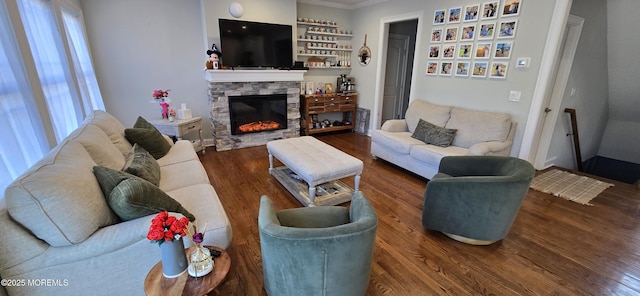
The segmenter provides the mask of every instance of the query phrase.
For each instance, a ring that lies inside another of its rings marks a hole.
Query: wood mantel
[[[210,82],[256,82],[279,81],[303,81],[306,70],[268,70],[205,70],[205,79]]]

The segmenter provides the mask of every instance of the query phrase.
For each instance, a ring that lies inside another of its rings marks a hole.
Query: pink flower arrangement
[[[159,89],[155,90],[154,89],[152,96],[155,100],[162,100],[167,97],[168,97],[168,91],[169,93],[170,89],[165,90]]]

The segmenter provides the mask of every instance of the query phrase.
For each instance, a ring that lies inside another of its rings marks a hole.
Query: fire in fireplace
[[[229,96],[229,108],[231,128],[231,134],[235,135],[283,129],[287,129],[287,94],[271,94],[269,95],[256,95],[234,96]]]

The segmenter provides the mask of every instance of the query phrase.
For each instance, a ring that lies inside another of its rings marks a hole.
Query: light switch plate
[[[521,93],[520,91],[510,91],[509,97],[508,100],[514,102],[518,102],[520,101]]]

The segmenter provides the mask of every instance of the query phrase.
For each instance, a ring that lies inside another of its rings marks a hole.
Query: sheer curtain
[[[8,184],[44,155],[49,149],[46,138],[31,89],[26,76],[21,57],[5,5],[3,1],[0,5],[0,125],[2,129],[2,140],[0,140],[0,193],[4,192]]]
[[[73,84],[73,78],[70,72],[70,66],[65,54],[64,45],[61,39],[51,1],[43,0],[19,0],[18,5],[29,45],[32,53],[49,112],[54,128],[56,139],[60,141],[76,128],[83,119],[82,108]]]
[[[16,0],[21,21],[11,22],[5,0],[0,0],[0,124],[3,132],[0,142],[0,195],[16,177],[24,172],[50,150],[51,146],[60,141],[76,128],[90,111],[97,109],[104,110],[104,106],[91,61],[80,10],[62,1],[40,0]],[[28,47],[17,42],[17,38],[23,38],[26,36]],[[31,56],[36,69],[31,64]]]
[[[79,87],[83,102],[84,109],[87,114],[94,110],[104,110],[104,105],[94,71],[90,56],[88,44],[85,37],[83,24],[79,13],[63,6],[62,11],[63,20],[68,41]]]

